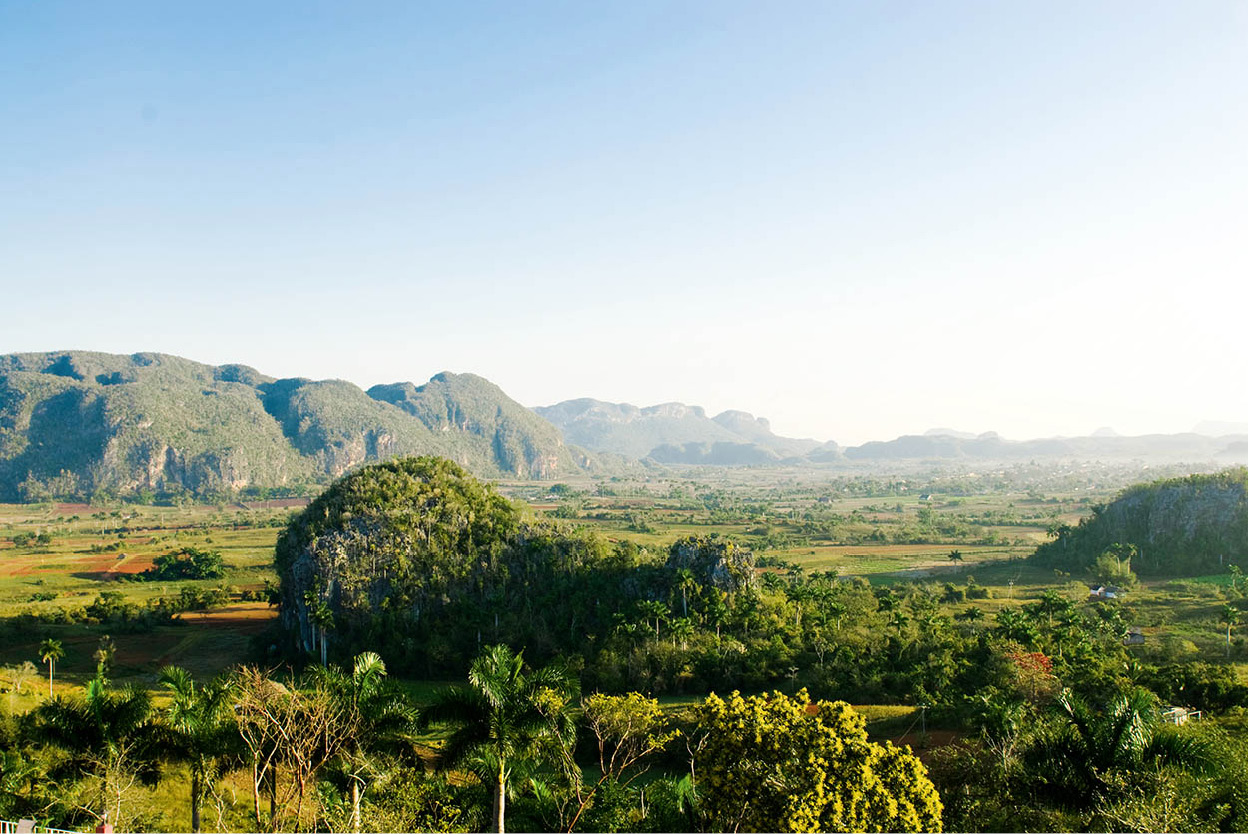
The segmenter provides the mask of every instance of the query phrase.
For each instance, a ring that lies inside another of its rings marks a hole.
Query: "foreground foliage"
[[[491,647],[473,663],[469,671],[469,687],[445,690],[420,715],[422,727],[434,722],[448,723],[455,727],[443,751],[443,763],[474,771],[491,790],[495,831],[504,833],[506,802],[513,770],[517,762],[549,757],[562,764],[575,736],[575,727],[570,710],[577,689],[574,681],[562,670],[554,666],[526,673],[522,655],[502,645]]]
[[[941,827],[941,801],[921,762],[908,751],[868,741],[864,720],[843,702],[811,701],[804,689],[793,698],[780,693],[746,698],[735,692],[725,701],[712,694],[697,712],[700,729],[705,735],[696,762],[703,807],[713,831],[939,831]]]

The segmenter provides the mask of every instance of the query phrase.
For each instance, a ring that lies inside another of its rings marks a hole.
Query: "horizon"
[[[1248,363],[1248,346],[1238,335],[1248,257],[1239,241],[1248,218],[1248,114],[1229,106],[1248,67],[1248,10],[1241,4],[1060,4],[1010,7],[646,2],[600,7],[537,3],[438,8],[218,4],[211,7],[29,5],[0,12],[0,108],[10,128],[0,140],[0,181],[15,198],[0,204],[0,278],[12,301],[0,353],[80,349],[129,355],[137,345],[211,364],[245,363],[275,377],[341,378],[360,386],[425,379],[445,369],[482,375],[529,408],[581,397],[646,406],[674,402],[765,417],[776,434],[853,445],[944,427],[1017,439],[1086,436],[1106,425],[1124,436],[1183,433],[1204,422],[1248,422],[1248,392],[1223,370]]]
[[[698,403],[675,400],[647,403],[636,403],[583,396],[574,396],[552,403],[532,404],[515,401],[529,410],[587,399],[609,405],[618,405],[644,409],[667,405],[678,405],[702,410],[708,419],[730,411],[743,412],[756,419],[766,420],[775,435],[792,439],[816,440],[822,443],[834,442],[841,447],[859,446],[872,442],[886,442],[908,436],[966,436],[959,439],[976,439],[997,434],[1002,440],[1014,442],[1098,436],[1135,437],[1158,435],[1195,434],[1216,438],[1248,433],[1248,423],[1204,419],[1189,429],[1173,432],[1143,432],[1139,434],[1127,434],[1105,424],[1083,433],[1037,435],[1024,437],[1008,435],[991,428],[980,431],[971,431],[951,426],[931,426],[925,429],[913,428],[891,436],[866,437],[845,443],[836,438],[800,437],[777,430],[772,420],[766,415],[735,407],[712,410]],[[295,374],[291,377],[275,376],[249,362],[202,363],[198,358],[159,351],[140,350],[111,355],[126,356],[147,353],[168,355],[216,367],[227,365],[244,365],[264,375],[276,378],[305,378],[315,382],[335,380],[347,382],[364,391],[376,385],[411,383],[419,389],[441,374],[473,374],[492,384],[498,384],[484,375],[470,370],[455,371],[445,370],[435,372],[423,381],[400,379],[364,383],[339,377],[323,377]],[[67,348],[47,351],[11,351],[18,354],[51,354],[81,352],[99,352]],[[499,386],[505,395],[512,396]]]

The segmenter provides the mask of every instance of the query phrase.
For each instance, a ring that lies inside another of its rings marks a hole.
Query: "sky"
[[[777,433],[850,444],[942,427],[1020,438],[1087,434],[1105,425],[1123,434],[1188,431],[1201,420],[1248,421],[1248,337],[1248,2],[650,2],[66,2],[0,1],[0,353],[71,349],[171,353],[213,364],[243,362],[271,375],[419,384],[441,370],[482,374],[528,407],[581,397],[643,405],[675,401],[766,416]]]

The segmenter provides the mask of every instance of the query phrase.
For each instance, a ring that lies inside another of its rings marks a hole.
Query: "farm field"
[[[94,652],[105,633],[116,643],[114,678],[119,683],[149,687],[164,664],[182,665],[199,675],[212,675],[256,654],[252,643],[271,623],[275,613],[263,598],[265,582],[275,579],[271,566],[274,541],[295,507],[249,507],[243,504],[171,507],[48,504],[44,505],[0,505],[0,613],[7,636],[0,644],[0,662],[10,667],[25,661],[37,662],[39,642],[49,636],[63,641],[67,654],[57,667],[58,682],[69,688],[83,684],[95,672]],[[221,591],[214,605],[177,613],[170,623],[149,628],[82,622],[56,622],[59,615],[88,607],[103,595],[117,595],[121,603],[147,608],[159,600],[179,597],[184,589]],[[151,568],[155,557],[188,548],[220,552],[225,566],[225,575],[217,580],[136,581],[135,576]]]
[[[975,602],[988,613],[1034,598],[1054,587],[1078,597],[1080,578],[1057,577],[1024,561],[1058,524],[1075,524],[1093,502],[1111,499],[1123,474],[1064,493],[1042,494],[1024,479],[1013,489],[1003,489],[1000,476],[976,485],[964,477],[952,480],[952,493],[927,492],[901,478],[798,479],[783,470],[755,473],[726,472],[719,483],[675,479],[629,482],[500,482],[499,491],[526,504],[534,515],[552,517],[661,554],[679,536],[727,536],[754,549],[763,573],[792,570],[863,578],[875,585],[974,581],[991,590],[989,598]],[[277,581],[271,564],[277,535],[306,498],[271,502],[173,506],[56,504],[0,505],[0,616],[8,636],[0,645],[0,663],[7,667],[37,659],[38,642],[50,635],[64,641],[68,654],[56,670],[66,687],[82,685],[95,670],[94,651],[104,633],[116,643],[115,677],[120,683],[151,684],[161,665],[180,664],[199,674],[212,674],[244,660],[264,661],[263,635],[275,616],[264,597],[265,584]],[[1216,608],[1228,575],[1146,584],[1130,598],[1146,635],[1189,640],[1206,653],[1217,654]],[[143,607],[182,594],[186,588],[221,592],[210,607],[177,613],[171,622],[140,632],[87,622],[57,623],[57,613],[89,606],[103,594],[120,595],[121,602]],[[221,580],[133,581],[158,556],[187,548],[220,552],[226,571]],[[15,709],[34,702],[25,686],[13,696]]]
[[[1094,504],[1112,499],[1119,487],[1114,480],[1065,492],[1040,490],[1038,483],[960,480],[944,490],[891,478],[771,479],[774,473],[734,474],[715,484],[676,478],[578,483],[503,482],[496,487],[533,517],[591,530],[612,542],[631,542],[646,558],[663,559],[672,543],[683,536],[730,538],[754,551],[760,584],[779,594],[797,576],[837,580],[900,599],[921,595],[933,604],[929,615],[966,634],[995,624],[995,614],[1057,594],[1085,612],[1094,612],[1086,578],[1037,567],[1026,558],[1061,525],[1075,526]],[[0,505],[0,701],[11,715],[28,711],[49,699],[48,669],[40,659],[40,644],[48,638],[61,641],[66,655],[55,667],[55,694],[79,693],[95,673],[100,651],[109,648],[111,684],[145,689],[159,706],[169,700],[157,679],[164,665],[183,666],[201,681],[246,662],[284,674],[276,648],[275,613],[267,594],[276,581],[273,544],[302,501],[278,506],[241,503],[175,506],[50,504]],[[1236,632],[1229,644],[1220,613],[1237,593],[1231,573],[1183,579],[1144,581],[1116,607],[1145,643],[1130,649],[1141,661],[1231,663],[1240,680],[1248,681],[1244,644]],[[858,704],[871,740],[909,746],[926,763],[967,734],[963,724],[917,701]],[[161,784],[133,795],[157,827],[186,828],[186,773],[175,765]],[[224,572],[214,579],[145,580],[161,557],[190,550],[219,554]],[[237,772],[221,781],[222,801],[204,811],[227,829],[247,828],[250,784]],[[695,688],[657,692],[663,711],[677,723],[690,721],[693,707],[707,693]],[[424,703],[455,680],[401,679],[397,681],[416,703]],[[792,694],[799,686],[796,669],[771,687],[742,687],[747,695],[773,687]],[[431,757],[443,739],[432,729],[419,741]],[[968,618],[974,608],[984,624]]]

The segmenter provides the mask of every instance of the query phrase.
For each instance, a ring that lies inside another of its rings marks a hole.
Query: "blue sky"
[[[154,349],[214,363],[246,362],[269,374],[419,383],[440,370],[479,372],[528,406],[582,396],[644,404],[675,400],[766,415],[778,432],[854,443],[942,426],[1022,437],[1085,433],[1106,424],[1124,433],[1185,430],[1202,419],[1248,421],[1243,321],[1248,211],[1248,4],[1242,3],[332,3],[0,3],[0,285],[7,307],[0,352],[81,348],[125,353]]]

